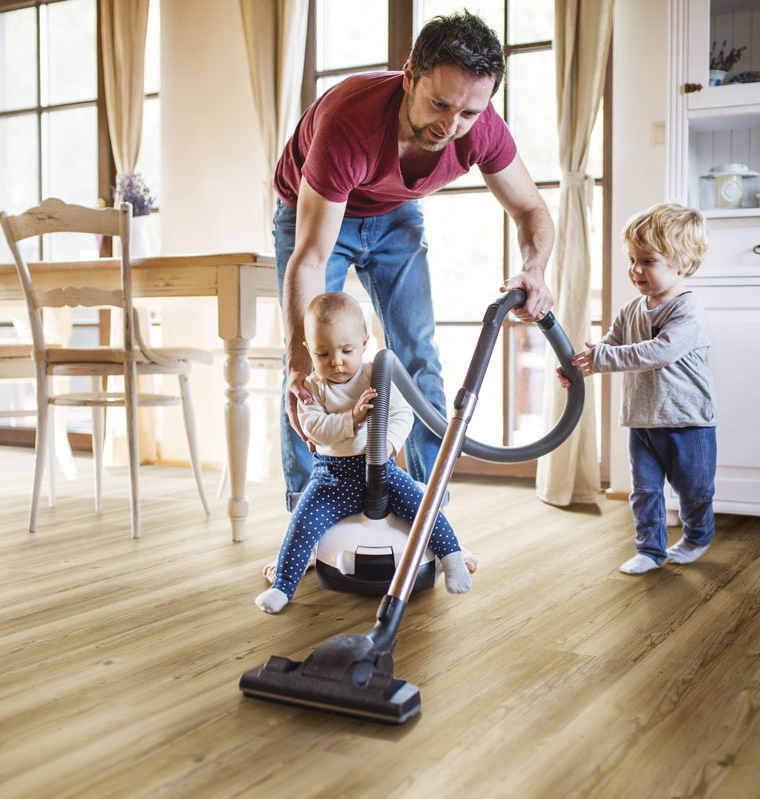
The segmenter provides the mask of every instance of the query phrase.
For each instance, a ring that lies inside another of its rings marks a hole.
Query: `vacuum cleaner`
[[[248,697],[334,713],[387,724],[404,724],[421,710],[420,688],[393,675],[393,656],[400,624],[457,458],[462,451],[485,460],[516,462],[540,457],[558,447],[572,432],[581,416],[584,398],[583,375],[572,365],[573,347],[551,312],[536,323],[545,336],[570,382],[564,412],[551,431],[534,443],[520,447],[494,447],[470,440],[466,436],[490,358],[506,314],[526,301],[525,291],[507,291],[489,306],[484,316],[480,336],[462,387],[455,397],[451,419],[447,423],[421,396],[405,370],[393,367],[393,380],[427,426],[443,439],[431,476],[391,583],[379,606],[374,627],[365,634],[341,634],[327,640],[302,661],[272,655],[266,663],[243,673],[238,688]]]
[[[374,359],[370,384],[378,391],[367,417],[367,431],[365,481],[362,512],[350,515],[337,522],[319,541],[316,548],[315,571],[319,586],[326,589],[381,597],[386,593],[405,549],[410,527],[405,521],[390,512],[390,492],[388,480],[387,433],[390,410],[391,383],[394,372],[409,375],[390,350],[379,350]],[[439,572],[433,552],[426,547],[413,584],[412,592],[434,588]],[[438,414],[423,395],[417,407]]]

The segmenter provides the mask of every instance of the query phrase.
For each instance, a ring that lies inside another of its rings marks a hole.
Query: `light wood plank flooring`
[[[719,516],[716,543],[700,561],[687,567],[669,566],[639,578],[623,576],[616,567],[634,552],[628,504],[600,499],[598,506],[560,510],[537,502],[532,486],[457,480],[447,512],[462,541],[480,558],[472,592],[451,597],[442,586],[413,598],[404,620],[396,655],[396,675],[421,687],[424,710],[404,727],[384,726],[245,699],[237,690],[239,675],[274,653],[301,659],[332,634],[370,630],[378,600],[320,590],[309,572],[292,603],[279,617],[261,614],[251,602],[264,585],[260,570],[277,549],[287,522],[280,485],[250,485],[252,504],[246,543],[232,544],[223,500],[205,518],[187,470],[149,466],[141,469],[143,539],[130,539],[126,473],[113,469],[105,482],[105,510],[98,518],[92,509],[89,460],[78,458],[81,480],[60,484],[57,508],[42,507],[36,534],[25,532],[33,453],[0,447],[0,795],[5,799],[300,797],[508,797],[512,799],[674,799],[678,797],[752,798],[760,793],[760,519]],[[219,475],[208,473],[210,494]]]

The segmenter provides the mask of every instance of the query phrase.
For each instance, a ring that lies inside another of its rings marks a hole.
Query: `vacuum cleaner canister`
[[[323,588],[380,597],[386,593],[407,543],[409,529],[403,520],[391,514],[381,519],[370,519],[363,512],[346,517],[325,534],[317,546],[316,559],[316,573],[318,584]],[[436,567],[435,557],[428,547],[425,552],[414,585],[414,592],[434,588],[439,571]]]

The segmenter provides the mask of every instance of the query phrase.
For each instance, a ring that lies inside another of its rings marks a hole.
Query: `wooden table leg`
[[[247,401],[249,392],[247,387],[250,373],[250,368],[247,356],[249,348],[249,340],[240,338],[233,340],[225,340],[224,345],[226,356],[224,367],[226,391],[225,421],[230,492],[228,503],[228,514],[231,520],[233,541],[239,542],[245,540],[245,524],[249,511],[249,501],[246,495],[246,481],[250,434],[250,408]]]
[[[233,268],[220,268],[217,273],[217,288],[219,323],[219,335],[223,339],[226,356],[224,368],[226,387],[225,421],[230,492],[228,503],[228,512],[231,522],[233,542],[245,541],[245,525],[249,512],[249,502],[246,492],[246,483],[250,433],[250,409],[248,403],[250,366],[247,358],[251,339],[255,336],[257,296],[255,270],[243,265]]]

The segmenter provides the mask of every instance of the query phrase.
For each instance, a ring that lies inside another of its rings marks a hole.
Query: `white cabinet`
[[[670,0],[667,144],[667,192],[670,199],[701,208],[708,219],[711,243],[707,259],[688,284],[706,309],[711,339],[709,364],[715,379],[718,410],[718,469],[716,479],[715,510],[721,512],[760,515],[760,348],[760,206],[754,194],[745,194],[740,208],[716,209],[703,191],[700,196],[700,177],[719,164],[746,164],[751,171],[760,172],[760,0]],[[710,50],[727,52],[743,47],[740,59],[726,75],[728,82],[739,76],[742,82],[709,86]],[[677,508],[677,500],[670,496],[667,507]]]

